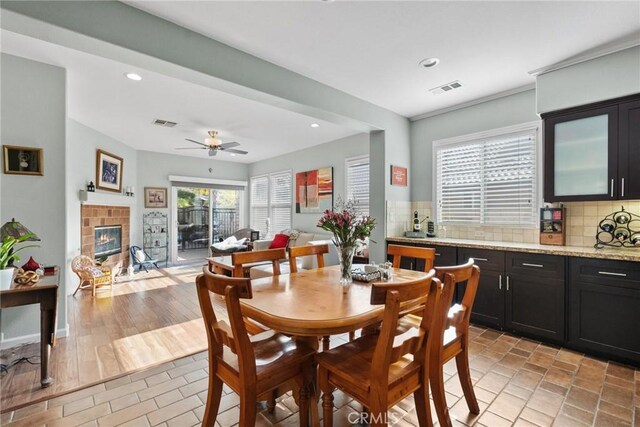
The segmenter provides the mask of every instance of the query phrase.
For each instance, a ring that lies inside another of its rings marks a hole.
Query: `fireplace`
[[[109,226],[96,226],[94,230],[95,234],[94,245],[94,257],[97,258],[121,253],[122,249],[122,225],[111,225]]]

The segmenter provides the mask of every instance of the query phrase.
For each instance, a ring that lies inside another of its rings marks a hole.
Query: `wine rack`
[[[595,248],[600,249],[606,246],[613,247],[631,247],[640,248],[640,216],[626,211],[622,205],[621,210],[611,213],[599,222],[597,231]]]

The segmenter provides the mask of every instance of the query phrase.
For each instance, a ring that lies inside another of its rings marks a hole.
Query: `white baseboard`
[[[28,343],[40,343],[40,333],[9,338],[5,339],[3,334],[1,334],[0,345],[0,349],[4,350],[10,348],[20,345]],[[56,338],[66,337],[69,329],[68,323],[64,328],[58,329],[56,333]]]

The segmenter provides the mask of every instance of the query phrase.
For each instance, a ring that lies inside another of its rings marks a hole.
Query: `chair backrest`
[[[244,238],[248,240],[250,239],[251,232],[255,230],[248,228],[242,228],[233,233],[233,236],[237,238],[236,239],[240,240]]]
[[[407,257],[416,258],[424,260],[424,272],[429,272],[434,267],[436,252],[434,248],[415,247],[399,245],[388,245],[387,252],[388,254],[393,256],[392,264],[394,268],[400,268],[401,260],[402,257]]]
[[[139,258],[135,255],[138,251],[142,251],[142,248],[138,246],[132,245],[130,247],[130,252],[132,260],[133,258],[134,264],[140,264],[143,260],[137,259]]]
[[[232,263],[234,267],[233,276],[236,277],[244,277],[244,265],[249,263],[269,261],[271,262],[274,276],[280,275],[280,261],[286,258],[286,253],[284,248],[277,249],[272,249],[253,251],[231,253]]]
[[[328,244],[321,244],[319,245],[308,245],[291,247],[290,246],[288,250],[289,254],[290,272],[293,273],[297,272],[296,257],[309,256],[316,255],[317,263],[318,268],[324,268],[324,254],[328,253],[329,249]]]
[[[447,273],[452,275],[455,285],[466,281],[466,288],[460,305],[455,305],[453,311],[453,316],[449,320],[449,325],[455,326],[457,330],[463,332],[469,327],[470,317],[478,286],[480,275],[480,268],[474,264],[474,260],[471,258],[464,264],[455,266],[439,267],[436,268],[436,276],[442,281]]]
[[[250,280],[246,278],[230,278],[225,276],[214,274],[203,268],[203,273],[196,278],[197,295],[205,324],[208,339],[209,359],[222,356],[224,346],[228,347],[238,358],[238,364],[241,381],[246,382],[255,381],[256,373],[255,355],[244,323],[240,305],[240,298],[252,299],[252,290]],[[224,296],[230,325],[223,320],[217,319],[211,300],[211,293]]]
[[[84,267],[95,266],[95,263],[93,259],[88,256],[84,255],[79,255],[74,258],[71,263],[71,267],[73,272],[77,273],[79,269],[83,268]]]

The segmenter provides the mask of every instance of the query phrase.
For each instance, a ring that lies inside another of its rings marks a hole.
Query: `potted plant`
[[[31,247],[35,247],[36,245],[25,246],[14,250],[16,245],[32,238],[35,234],[29,233],[17,238],[11,236],[7,236],[0,247],[0,290],[5,290],[10,288],[13,280],[14,268],[12,265],[14,261],[18,261],[21,259],[17,254],[18,251]]]

